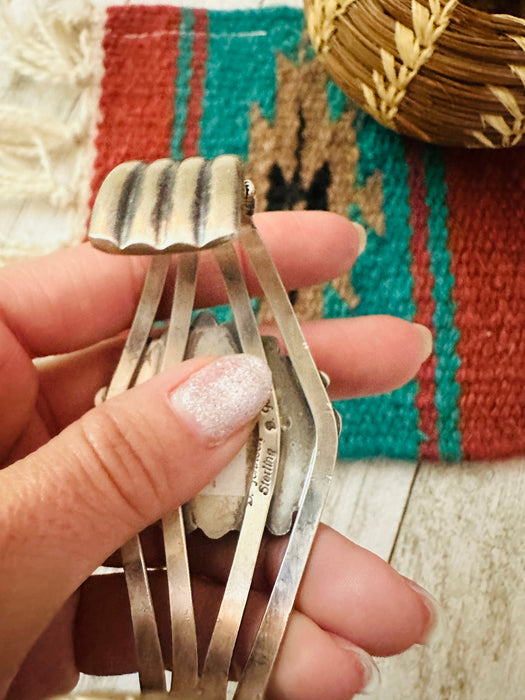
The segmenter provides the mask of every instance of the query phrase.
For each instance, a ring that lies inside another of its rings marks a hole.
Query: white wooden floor
[[[438,637],[426,648],[416,648],[399,657],[379,661],[382,677],[381,688],[367,698],[380,700],[525,700],[525,550],[525,466],[522,458],[500,462],[449,465],[429,463],[419,465],[383,460],[368,460],[339,463],[324,520],[355,541],[369,548],[393,564],[401,573],[414,579],[426,588],[441,602],[444,625]],[[0,202],[0,258],[4,260],[21,249],[31,252],[44,252],[67,239],[68,219],[45,205]],[[219,8],[269,5],[277,2],[249,0],[217,0],[213,2],[187,0],[180,3]],[[64,119],[74,103],[51,91],[46,91],[45,109],[55,109]],[[98,681],[84,677],[79,687],[85,690],[99,685]],[[11,89],[0,83],[0,99],[11,99]],[[123,677],[119,685],[128,688],[133,681]],[[38,103],[37,97],[27,97],[27,104]],[[299,0],[288,0],[288,4],[299,5]]]

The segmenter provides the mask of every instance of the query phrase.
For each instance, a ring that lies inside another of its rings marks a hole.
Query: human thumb
[[[250,355],[236,354],[217,359],[203,358],[188,361],[94,408],[37,451],[0,472],[2,507],[0,511],[0,598],[2,609],[0,657],[15,664],[21,661],[31,645],[61,606],[95,568],[131,536],[192,497],[232,460],[247,439],[255,418],[269,397],[271,389],[271,373],[264,362]]]

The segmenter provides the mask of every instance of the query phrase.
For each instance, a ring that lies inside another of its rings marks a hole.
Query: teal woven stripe
[[[430,211],[428,222],[429,232],[429,250],[431,257],[431,268],[435,281],[433,295],[436,306],[434,318],[435,338],[434,347],[437,358],[436,377],[436,405],[438,412],[439,454],[442,459],[456,461],[462,458],[461,437],[459,426],[459,410],[458,406],[460,387],[455,376],[460,365],[460,359],[455,350],[456,344],[459,339],[459,332],[454,323],[456,309],[452,293],[454,280],[451,270],[451,256],[447,246],[447,228],[448,208],[446,203],[447,191],[445,169],[443,161],[443,150],[429,147],[424,149],[423,156],[427,190],[427,201]]]
[[[223,153],[234,153],[244,158],[248,157],[250,130],[250,112],[254,104],[259,105],[265,117],[270,121],[274,119],[277,88],[277,72],[276,57],[279,52],[291,56],[296,55],[304,24],[303,13],[295,9],[282,7],[261,10],[225,12],[213,11],[208,12],[209,32],[207,51],[206,81],[199,147],[199,153],[206,158],[212,158]],[[181,66],[177,86],[181,85],[186,103],[191,66],[186,69]],[[212,309],[220,322],[232,321],[232,314],[228,305]],[[177,116],[174,140],[180,148],[185,131]]]
[[[404,146],[401,138],[378,125],[368,116],[360,115],[357,120],[357,140],[360,152],[357,186],[361,188],[374,171],[381,170],[384,176],[383,189],[386,232],[382,237],[369,228],[367,249],[357,262],[352,275],[353,285],[361,300],[356,310],[350,310],[341,300],[332,288],[328,287],[325,294],[325,315],[331,317],[387,313],[410,320],[414,318],[415,308],[412,298],[411,255],[409,242],[412,232],[409,222],[410,211],[407,178],[408,173],[404,155]],[[414,402],[418,389],[416,381],[412,381],[407,385],[387,395],[340,402],[336,404],[343,417],[343,430],[340,443],[340,455],[345,458],[384,455],[406,459],[416,459],[422,436],[418,429],[418,412]],[[349,211],[351,218],[365,222],[357,206]]]
[[[301,11],[293,8],[280,7],[261,10],[227,12],[213,11],[209,12],[209,37],[206,88],[200,143],[200,153],[208,159],[223,153],[235,153],[245,158],[249,155],[250,109],[257,103],[266,119],[273,121],[277,86],[276,56],[278,52],[291,56],[296,55],[303,30],[303,15]]]
[[[233,152],[247,158],[249,149],[250,111],[257,104],[267,121],[274,122],[277,87],[277,54],[282,53],[293,59],[296,55],[305,29],[301,10],[280,7],[246,12],[210,12],[205,91],[199,150],[204,157],[211,158],[221,153]],[[349,310],[330,285],[325,292],[325,316],[350,316],[356,314],[389,313],[410,319],[414,316],[412,292],[408,187],[403,144],[400,138],[379,126],[370,118],[360,114],[356,122],[357,140],[361,154],[356,185],[360,188],[377,169],[384,173],[384,210],[386,221],[386,234],[383,238],[370,230],[368,250],[360,259],[353,274],[354,287],[363,300],[356,310]],[[384,454],[410,459],[416,458],[421,437],[418,431],[418,414],[414,401],[417,390],[416,381],[389,395],[338,403],[344,422],[340,453],[344,457]],[[175,126],[174,147],[175,158],[185,135],[182,125],[191,65],[182,63],[178,67],[177,92],[178,118]],[[345,97],[330,83],[328,89],[329,104],[334,118],[340,115],[346,105]],[[348,214],[359,220],[362,213],[353,208]],[[189,27],[181,36],[181,41],[192,34]],[[224,316],[224,309],[217,309],[218,316]]]
[[[183,8],[180,30],[179,49],[176,72],[176,80],[173,134],[171,146],[172,157],[176,160],[182,160],[184,156],[182,146],[186,130],[188,107],[188,100],[190,92],[190,82],[192,71],[191,67],[192,57],[194,15],[193,11],[187,8]]]

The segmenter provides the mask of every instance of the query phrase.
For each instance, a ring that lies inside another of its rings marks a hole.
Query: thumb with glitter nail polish
[[[251,355],[238,354],[227,356],[216,361],[196,373],[173,392],[170,397],[172,407],[194,432],[210,444],[219,443],[252,419],[260,410],[269,396],[272,387],[271,372],[263,361]]]
[[[64,603],[90,574],[129,538],[194,496],[224,468],[228,465],[246,441],[257,417],[270,395],[272,384],[271,373],[265,362],[251,355],[237,354],[218,358],[192,359],[103,403],[85,414],[40,448],[16,462],[3,472],[3,503],[20,502],[20,493],[24,493],[24,506],[30,517],[17,519],[16,542],[25,542],[25,557],[32,571],[20,566],[16,551],[3,557],[4,585],[0,580],[0,596],[11,615],[5,620],[3,639],[9,640],[9,649],[0,649],[6,664],[4,678],[0,673],[0,691],[28,652],[28,644],[35,641]],[[8,506],[3,526],[9,532]]]

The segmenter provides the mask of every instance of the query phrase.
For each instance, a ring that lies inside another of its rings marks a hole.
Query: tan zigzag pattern
[[[431,57],[438,41],[449,25],[452,14],[459,0],[450,0],[443,6],[439,0],[428,0],[428,7],[414,0],[411,7],[412,19],[412,29],[396,20],[394,40],[399,55],[395,56],[384,48],[380,50],[383,74],[376,70],[373,71],[372,77],[375,90],[369,85],[362,83],[361,85],[366,104],[373,115],[382,123],[395,129],[394,120],[408,87],[423,66]]]

